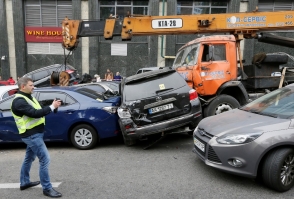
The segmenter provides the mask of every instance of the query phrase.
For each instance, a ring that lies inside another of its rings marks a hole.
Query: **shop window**
[[[210,0],[204,1],[184,1],[178,0],[177,3],[177,14],[180,15],[202,14],[212,14],[223,13],[227,13],[228,7],[228,1],[214,1]]]
[[[258,3],[258,10],[261,11],[281,11],[294,10],[294,0],[282,0],[284,1],[278,0],[259,0]]]
[[[149,1],[147,0],[139,1],[135,0],[131,0],[127,1],[121,0],[112,1],[106,0],[100,0],[98,1],[99,5],[99,11],[100,11],[99,15],[101,20],[105,20],[111,16],[116,16],[121,19],[125,17],[127,13],[133,14],[148,15],[148,7]]]

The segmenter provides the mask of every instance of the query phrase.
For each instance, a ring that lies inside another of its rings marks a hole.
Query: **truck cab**
[[[198,38],[188,43],[179,49],[172,67],[177,70],[184,78],[190,87],[196,89],[198,94],[202,97],[202,102],[204,109],[208,107],[210,103],[224,93],[226,99],[230,97],[229,102],[220,102],[217,106],[223,106],[222,110],[218,110],[218,107],[213,107],[206,116],[213,115],[217,112],[223,112],[237,107],[248,102],[248,97],[245,89],[241,82],[237,81],[238,68],[237,63],[236,38],[232,35],[213,35],[215,36],[210,36]]]

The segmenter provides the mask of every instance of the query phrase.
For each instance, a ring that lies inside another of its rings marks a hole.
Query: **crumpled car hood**
[[[218,137],[224,134],[232,134],[239,133],[237,134],[243,133],[266,132],[275,131],[283,129],[288,129],[290,124],[291,120],[287,119],[283,119],[275,118],[267,116],[260,115],[244,111],[237,109],[233,109],[235,110],[230,111],[214,116],[205,118],[199,123],[198,128],[204,129],[204,131],[210,134]]]

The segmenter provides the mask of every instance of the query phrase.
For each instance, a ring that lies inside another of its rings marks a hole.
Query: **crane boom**
[[[214,14],[188,15],[155,16],[138,16],[134,15],[125,17],[122,21],[114,18],[108,19],[105,21],[88,21],[70,20],[66,18],[62,23],[63,33],[63,44],[66,49],[71,50],[77,47],[79,37],[102,36],[106,39],[110,39],[114,36],[120,36],[124,40],[130,40],[132,36],[155,35],[197,34],[198,33],[227,33],[234,34],[237,39],[250,38],[257,37],[256,33],[260,31],[281,30],[285,30],[294,29],[294,11],[282,11],[278,12],[258,12],[236,13]]]

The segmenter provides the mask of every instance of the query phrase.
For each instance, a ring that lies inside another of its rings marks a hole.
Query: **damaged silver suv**
[[[165,134],[183,132],[193,133],[192,132],[202,118],[201,105],[196,91],[188,86],[186,82],[179,73],[172,69],[167,68],[160,70],[152,71],[131,76],[124,79],[121,83],[121,94],[122,100],[121,105],[118,110],[119,122],[123,136],[125,145],[129,146],[135,144],[138,139],[145,139],[154,134]]]

